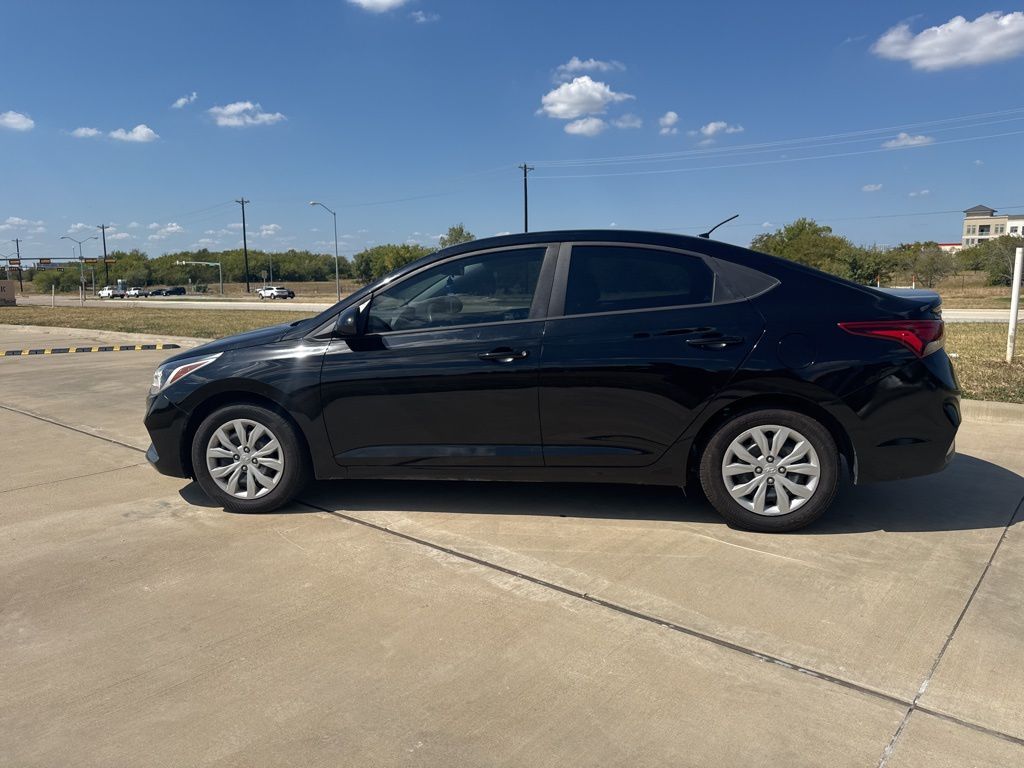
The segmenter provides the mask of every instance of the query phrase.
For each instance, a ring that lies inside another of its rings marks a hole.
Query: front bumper
[[[152,442],[146,454],[146,458],[155,469],[162,474],[174,477],[187,478],[192,476],[187,454],[188,447],[185,440],[188,424],[188,415],[169,401],[164,395],[160,394],[148,401],[147,411],[144,422]]]

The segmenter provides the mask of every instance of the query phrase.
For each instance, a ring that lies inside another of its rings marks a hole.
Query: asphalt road
[[[141,408],[150,373],[166,352],[0,358],[0,765],[378,766],[889,766],[1024,766],[1024,454],[1018,425],[965,423],[958,437],[959,456],[941,475],[873,486],[844,488],[830,515],[803,533],[768,535],[731,530],[705,504],[674,489],[613,486],[367,482],[316,483],[278,514],[231,515],[207,502],[193,483],[159,476],[145,464]],[[0,348],[167,340],[106,333],[0,326]]]

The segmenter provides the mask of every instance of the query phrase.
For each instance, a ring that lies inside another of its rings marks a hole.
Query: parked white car
[[[275,299],[280,298],[284,299],[295,298],[294,292],[282,286],[265,286],[258,289],[257,293],[261,299]]]
[[[98,291],[97,296],[100,298],[125,298],[126,294],[124,290],[117,286],[106,286]]]
[[[130,287],[126,292],[126,296],[130,298],[149,297],[149,292],[145,289],[141,287]]]

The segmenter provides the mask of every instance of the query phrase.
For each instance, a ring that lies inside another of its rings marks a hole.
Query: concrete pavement
[[[12,765],[380,765],[1007,766],[1024,764],[1024,596],[1024,452],[1016,426],[967,422],[958,437],[959,455],[946,473],[904,482],[842,489],[835,509],[803,533],[769,536],[730,530],[703,504],[673,489],[603,486],[443,483],[317,483],[286,511],[264,516],[232,515],[210,505],[192,483],[161,477],[144,465],[141,408],[150,373],[166,352],[0,359],[0,461],[6,470],[0,489],[0,756]],[[0,347],[22,346],[27,335],[46,333],[48,343],[114,342],[111,333],[0,328]]]

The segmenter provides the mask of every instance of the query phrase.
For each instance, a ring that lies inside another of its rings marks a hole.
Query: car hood
[[[290,323],[284,323],[222,338],[185,351],[167,359],[165,363],[206,355],[251,347],[266,343],[277,341],[293,328]]]

